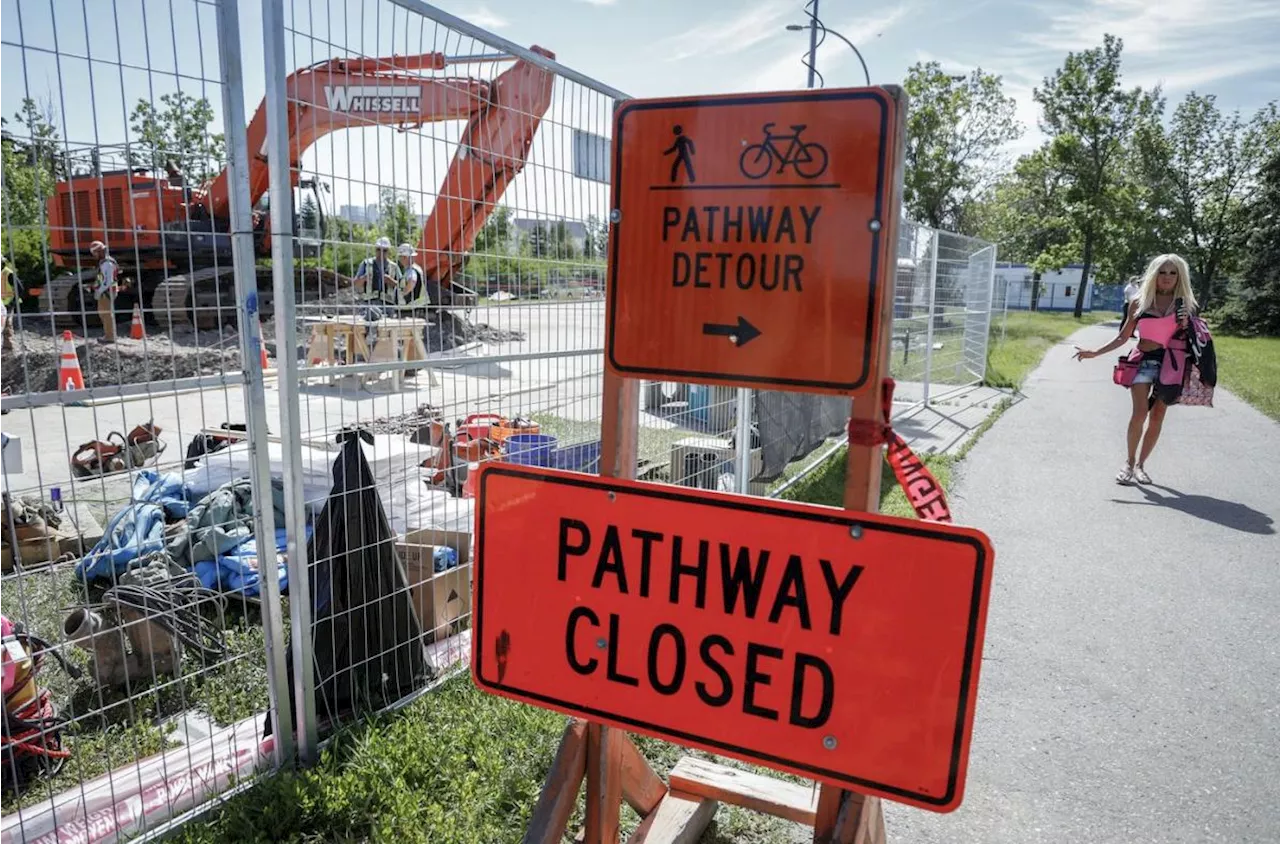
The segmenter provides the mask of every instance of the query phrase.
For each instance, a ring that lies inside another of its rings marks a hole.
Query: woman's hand
[[[1075,346],[1076,351],[1073,357],[1080,361],[1097,357],[1099,352],[1083,349],[1077,346]]]

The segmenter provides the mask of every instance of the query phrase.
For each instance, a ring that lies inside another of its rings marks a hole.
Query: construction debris
[[[241,368],[237,331],[229,326],[222,332],[211,330],[178,329],[171,335],[155,332],[138,341],[122,335],[113,343],[96,342],[102,330],[92,329],[88,340],[75,333],[76,352],[87,388],[163,381],[219,373],[235,374]],[[53,335],[46,322],[37,329],[28,321],[28,325],[14,334],[15,351],[6,357],[2,378],[4,390],[12,394],[58,390],[61,337]]]

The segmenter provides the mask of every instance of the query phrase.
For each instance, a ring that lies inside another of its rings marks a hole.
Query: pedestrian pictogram
[[[739,167],[743,175],[751,179],[761,179],[773,172],[782,175],[789,165],[798,176],[807,179],[819,178],[826,171],[829,161],[826,148],[815,142],[803,142],[799,136],[808,127],[804,124],[791,125],[792,133],[780,135],[773,132],[774,123],[770,122],[763,125],[764,140],[743,149],[739,162]]]
[[[675,140],[671,147],[664,151],[664,155],[674,155],[675,157],[672,163],[670,177],[670,183],[676,183],[682,164],[689,183],[694,183],[696,179],[692,158],[696,151],[696,145],[684,132],[682,126],[677,124],[673,127],[672,132],[675,136]]]
[[[896,92],[869,88],[773,94],[627,101],[615,115],[606,359],[611,372],[628,377],[851,394],[866,391],[881,332],[879,303],[892,278],[901,108]]]
[[[994,555],[986,536],[972,529],[821,507],[495,463],[480,469],[474,590],[473,675],[478,687],[500,695],[938,811],[953,810],[962,799]]]

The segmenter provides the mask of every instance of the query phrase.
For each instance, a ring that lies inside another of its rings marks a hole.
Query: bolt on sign
[[[885,242],[898,165],[893,136],[899,101],[885,89],[865,89],[627,101],[616,111],[606,349],[608,366],[618,375],[848,394],[868,389],[874,351],[878,346],[881,276],[893,262],[893,245]]]
[[[479,688],[510,698],[937,811],[952,811],[962,800],[994,553],[985,535],[972,529],[841,510],[503,464],[487,464],[480,473],[474,588],[473,677]]]

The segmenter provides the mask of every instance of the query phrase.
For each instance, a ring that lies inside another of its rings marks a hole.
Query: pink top
[[[1152,341],[1166,348],[1178,327],[1177,319],[1175,313],[1162,317],[1148,316],[1140,317],[1137,322],[1137,331],[1141,339]]]

